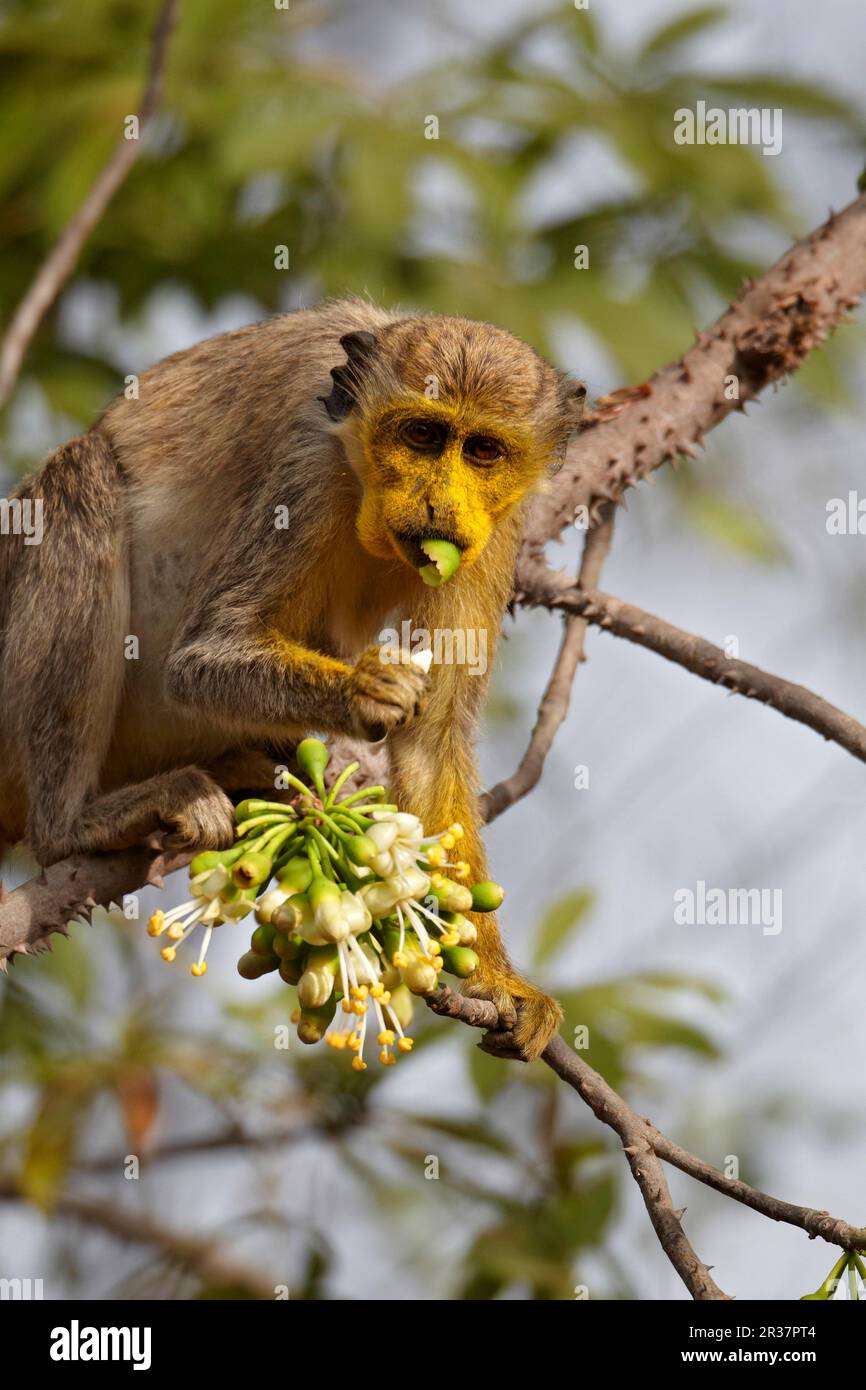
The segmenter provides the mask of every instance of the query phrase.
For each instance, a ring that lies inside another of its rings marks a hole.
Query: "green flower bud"
[[[207,851],[196,855],[189,863],[189,874],[192,878],[209,871],[222,863],[222,856],[220,851]]]
[[[308,1044],[313,1044],[321,1041],[334,1016],[336,1009],[336,998],[333,994],[324,1006],[314,1009],[302,1009],[300,1018],[297,1027],[298,1036],[301,1042]]]
[[[279,961],[279,973],[281,978],[286,984],[293,985],[297,985],[303,974],[304,966],[302,959],[300,957],[289,960],[284,959]]]
[[[274,928],[269,924],[259,924],[253,932],[251,939],[251,950],[258,955],[268,956],[273,954]]]
[[[446,971],[451,974],[464,979],[469,977],[478,968],[479,958],[474,951],[466,947],[459,946],[457,947],[443,947],[441,952]]]
[[[471,902],[472,910],[482,913],[496,911],[502,904],[505,894],[502,886],[492,881],[482,881],[472,885],[471,896]]]
[[[245,979],[254,980],[278,968],[279,962],[278,957],[260,955],[251,950],[244,953],[240,958],[237,964],[238,973]]]
[[[301,741],[296,750],[296,758],[299,766],[320,792],[323,785],[323,775],[328,765],[330,756],[327,747],[322,741],[312,738],[308,738]]]
[[[234,883],[241,888],[259,888],[271,877],[273,870],[273,858],[266,853],[258,851],[247,851],[235,864],[232,875]]]
[[[351,835],[344,841],[343,846],[349,859],[353,864],[365,867],[369,866],[379,851],[375,841],[365,834]]]
[[[313,871],[308,859],[304,856],[294,856],[281,868],[277,876],[277,882],[281,889],[291,894],[304,893],[308,890],[313,878]]]

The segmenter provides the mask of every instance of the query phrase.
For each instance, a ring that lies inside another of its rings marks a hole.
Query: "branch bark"
[[[573,682],[579,664],[585,660],[585,636],[589,622],[583,614],[571,613],[566,617],[562,639],[552,674],[543,695],[527,749],[514,773],[484,793],[481,799],[481,811],[485,822],[490,823],[518,800],[527,795],[537,784],[542,774],[545,761],[556,735],[568,712]],[[613,529],[613,507],[608,505],[598,524],[587,532],[577,582],[578,589],[594,589],[599,582],[603,565],[611,545]]]
[[[656,1161],[663,1159],[698,1181],[773,1220],[796,1226],[812,1238],[820,1238],[847,1251],[866,1249],[866,1228],[858,1228],[821,1210],[796,1205],[774,1197],[726,1175],[680,1147],[647,1119],[640,1117],[612,1087],[559,1036],[555,1036],[541,1055],[541,1060],[578,1093],[600,1121],[613,1129],[620,1139],[663,1249],[694,1298],[701,1300],[725,1298],[685,1238],[678,1213],[674,1209],[663,1173],[646,1157],[650,1152]],[[494,1033],[502,1032],[496,1005],[487,1001],[467,998],[443,986],[425,1001],[433,1012]]]
[[[179,0],[164,0],[152,37],[148,72],[138,111],[138,139],[121,139],[78,210],[66,225],[13,314],[0,346],[0,407],[6,404],[12,392],[25,356],[42,320],[73,271],[86,241],[102,217],[108,205],[138,157],[144,132],[159,104],[170,37],[176,20]]]
[[[649,378],[647,393],[608,410],[587,413],[585,426],[568,451],[566,462],[547,492],[537,497],[528,520],[524,557],[530,559],[574,521],[577,507],[585,507],[594,518],[606,502],[621,502],[626,491],[658,467],[680,455],[693,456],[706,433],[770,385],[796,370],[815,347],[820,346],[866,292],[866,193],[797,243],[757,281],[747,284],[731,307],[706,331],[697,333],[694,347]],[[729,400],[725,387],[731,379],[737,382],[738,396]]]
[[[605,593],[578,588],[566,573],[537,565],[526,568],[524,602],[582,615],[588,622],[658,654],[695,675],[774,708],[788,718],[801,723],[835,743],[860,760],[866,761],[866,728],[855,719],[805,687],[742,660],[727,656],[723,649],[648,612]]]

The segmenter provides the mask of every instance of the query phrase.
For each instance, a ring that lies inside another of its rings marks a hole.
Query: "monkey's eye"
[[[503,449],[499,441],[489,436],[477,435],[468,437],[464,442],[463,453],[472,462],[483,464],[490,464],[500,459],[503,455]]]
[[[434,452],[440,450],[444,442],[446,430],[444,426],[438,423],[423,419],[413,419],[405,422],[399,429],[399,437],[413,449],[425,452]]]

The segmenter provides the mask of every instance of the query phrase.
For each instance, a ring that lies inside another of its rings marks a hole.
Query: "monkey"
[[[513,579],[527,505],[559,462],[579,423],[585,389],[503,328],[457,317],[389,311],[352,297],[257,322],[171,355],[140,374],[138,393],[121,392],[86,433],[62,446],[12,494],[41,504],[44,539],[36,546],[15,535],[0,537],[0,841],[26,844],[39,862],[120,849],[162,830],[173,849],[226,848],[233,838],[233,790],[273,785],[275,749],[291,748],[311,732],[389,741],[391,800],[420,818],[429,834],[458,821],[465,831],[460,851],[474,882],[488,877],[481,832],[474,736]],[[467,990],[498,1005],[510,1054],[529,1060],[543,1050],[562,1018],[557,1003],[520,976],[506,953],[494,914],[477,915],[479,966]],[[398,629],[407,618],[414,630],[477,631],[488,646],[486,675],[458,663],[383,662],[376,638],[386,620]],[[427,587],[418,575],[427,538],[448,540],[460,551],[459,569],[446,585]]]

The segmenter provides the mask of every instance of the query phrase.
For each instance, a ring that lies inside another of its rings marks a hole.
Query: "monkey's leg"
[[[470,864],[470,882],[488,878],[478,805],[478,776],[471,741],[477,707],[485,682],[457,666],[435,667],[427,710],[411,728],[390,736],[392,798],[403,808],[419,815],[428,833],[436,833],[455,821],[462,825],[466,834],[453,853]],[[470,914],[478,930],[479,967],[465,987],[465,992],[494,1001],[503,1019],[514,1024],[504,1034],[486,1034],[487,1048],[529,1061],[540,1054],[560,1024],[562,1013],[557,1003],[519,975],[507,955],[494,914]]]
[[[18,548],[9,596],[3,660],[4,723],[7,745],[13,751],[16,773],[25,787],[28,812],[25,840],[43,865],[70,854],[117,848],[134,843],[162,826],[173,832],[176,844],[216,848],[232,842],[232,811],[228,799],[213,780],[198,768],[183,768],[100,797],[99,780],[114,727],[124,674],[124,640],[129,624],[128,562],[122,486],[111,444],[97,430],[56,450],[41,472],[20,491],[41,502],[43,531],[40,544]]]
[[[226,794],[203,769],[188,766],[151,777],[141,783],[119,789],[81,805],[72,824],[46,822],[43,815],[33,817],[28,840],[38,861],[45,866],[70,855],[116,850],[141,842],[156,831],[167,830],[166,847],[175,850],[228,848],[234,839],[233,806]]]

